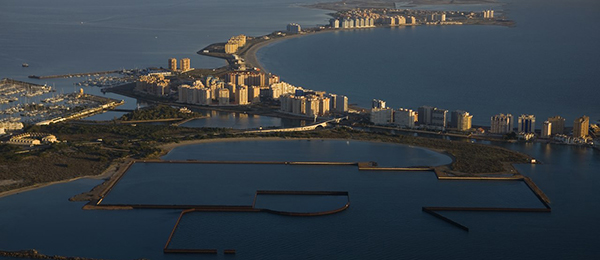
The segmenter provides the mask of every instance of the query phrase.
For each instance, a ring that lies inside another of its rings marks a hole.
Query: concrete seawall
[[[256,190],[252,205],[246,206],[200,206],[196,205],[182,211],[175,225],[172,230],[168,239],[163,249],[164,253],[200,254],[217,254],[218,249],[175,249],[169,248],[176,231],[185,215],[194,212],[252,212],[256,213],[261,212],[287,216],[306,217],[310,217],[328,215],[338,213],[345,210],[350,207],[349,193],[346,191],[294,191],[272,190]],[[255,207],[255,203],[258,195],[304,195],[327,196],[347,196],[347,203],[343,206],[339,208],[327,211],[313,212],[296,212],[282,211]],[[235,249],[225,249],[223,254],[235,254]],[[161,205],[152,205],[158,207],[151,207],[153,208],[161,208]]]
[[[180,217],[187,213],[196,211],[201,212],[261,212],[291,216],[319,216],[338,213],[347,209],[350,205],[349,195],[347,191],[298,191],[256,190],[252,205],[155,205],[133,204],[101,204],[104,198],[134,163],[173,163],[196,164],[246,164],[269,165],[311,166],[357,166],[359,171],[390,171],[433,172],[438,180],[449,181],[523,181],[536,196],[544,206],[543,208],[521,208],[499,207],[422,207],[423,211],[460,228],[468,232],[469,228],[441,215],[438,211],[497,212],[534,212],[547,213],[551,212],[550,200],[530,178],[517,174],[510,176],[467,176],[463,177],[457,176],[450,176],[438,167],[419,166],[415,167],[378,167],[376,162],[307,162],[271,161],[211,161],[189,160],[139,160],[128,163],[122,174],[109,184],[99,200],[90,203],[83,208],[86,209],[126,210],[135,209],[184,209]],[[255,207],[258,195],[305,195],[328,196],[346,196],[348,201],[343,207],[320,212],[299,212],[281,211],[272,209]],[[179,250],[167,249],[168,242],[164,253],[181,253],[214,252],[216,249],[187,249]],[[173,231],[177,228],[177,224]]]
[[[108,74],[118,73],[121,71],[115,70],[111,71],[104,71],[94,72],[80,73],[76,73],[59,75],[55,75],[39,76],[34,75],[28,76],[29,78],[40,79],[60,78],[78,77],[87,76],[91,76],[97,74],[97,75]]]
[[[469,228],[444,216],[426,207],[424,207],[423,206],[422,211],[434,216],[440,219],[457,227],[468,232],[469,230]]]

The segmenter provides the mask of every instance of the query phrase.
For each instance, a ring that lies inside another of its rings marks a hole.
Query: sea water
[[[216,199],[233,198],[235,203],[251,203],[253,191],[244,192],[228,184],[256,174],[272,176],[259,181],[246,182],[253,189],[281,189],[285,188],[326,189],[349,191],[350,209],[333,215],[320,217],[287,217],[264,213],[195,213],[185,216],[170,248],[202,248],[235,249],[240,257],[255,259],[308,258],[411,258],[428,259],[451,258],[481,258],[516,259],[549,258],[573,259],[590,258],[600,253],[594,245],[600,226],[596,222],[598,193],[594,192],[600,181],[596,171],[600,165],[600,153],[586,148],[538,144],[499,144],[529,154],[544,162],[539,165],[517,165],[517,170],[531,178],[550,198],[553,213],[441,212],[445,216],[471,228],[468,233],[421,211],[423,206],[543,207],[532,192],[521,182],[440,181],[430,172],[379,172],[359,171],[349,166],[279,166],[259,165],[230,171],[217,165],[147,167],[143,164],[134,167],[106,198],[146,204],[148,196],[161,196],[175,204],[201,202],[205,196],[214,196],[221,186],[224,195]],[[0,225],[0,243],[5,251],[35,248],[44,253],[116,259],[131,259],[141,257],[153,259],[181,259],[193,256],[163,254],[162,249],[181,211],[173,210],[87,211],[81,209],[84,203],[67,201],[68,196],[88,190],[99,182],[95,180],[80,180],[2,198],[0,220],[11,225]],[[364,159],[384,159],[391,150],[400,158],[424,150],[398,145],[383,150],[378,142],[369,153],[364,152],[369,143],[364,141],[357,150],[345,148],[343,141],[301,141],[310,145],[300,145],[275,159],[299,160],[314,150],[327,150],[320,159],[335,161],[345,154],[360,153]],[[253,148],[257,156],[289,148],[288,141],[247,141],[198,144],[176,148],[165,159],[189,159],[232,160],[230,156],[217,151],[227,149],[244,151]],[[426,154],[421,155],[424,164],[446,163],[443,155]],[[197,198],[181,195],[174,182]],[[176,177],[182,174],[188,175],[186,180]],[[193,183],[200,183],[195,190]]]
[[[541,123],[551,116],[560,115],[567,119],[566,125],[572,125],[573,119],[587,114],[592,122],[600,119],[600,106],[597,83],[600,79],[600,65],[597,61],[600,57],[600,34],[596,33],[600,23],[594,16],[600,9],[598,1],[510,1],[502,7],[508,18],[516,22],[516,27],[484,26],[408,26],[404,27],[344,30],[295,38],[270,45],[258,51],[259,60],[267,70],[281,76],[282,80],[298,86],[349,96],[349,102],[368,108],[372,99],[383,99],[391,107],[416,109],[420,106],[433,106],[450,110],[465,110],[474,115],[473,123],[479,125],[489,125],[491,116],[501,113],[510,113],[516,117],[521,114],[534,114],[538,120],[537,128],[541,128]]]

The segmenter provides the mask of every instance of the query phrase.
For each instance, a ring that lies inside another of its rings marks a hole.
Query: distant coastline
[[[238,70],[240,60],[243,65],[241,70],[256,69],[265,72],[269,72],[258,60],[257,53],[261,48],[283,40],[319,33],[336,31],[379,28],[423,26],[474,25],[491,25],[512,27],[516,23],[501,16],[497,20],[493,15],[492,9],[492,17],[477,16],[476,12],[461,12],[449,11],[454,6],[459,6],[463,4],[495,4],[499,2],[477,0],[465,2],[461,1],[449,4],[441,0],[412,1],[410,10],[401,8],[409,6],[395,6],[396,1],[382,1],[360,0],[348,4],[344,2],[318,3],[304,6],[302,7],[326,10],[333,10],[338,13],[329,13],[333,21],[340,22],[355,9],[359,12],[365,12],[377,16],[382,14],[386,17],[386,11],[393,12],[403,12],[413,15],[418,14],[421,20],[426,14],[439,20],[426,19],[415,22],[414,16],[412,22],[398,23],[393,21],[388,23],[380,18],[374,24],[366,25],[351,25],[347,27],[340,25],[319,25],[309,28],[302,28],[299,33],[281,30],[266,35],[249,37],[247,43],[234,53],[224,53],[225,43],[214,43],[198,51],[197,54],[224,59],[228,61],[228,69]],[[448,10],[440,11],[420,10],[418,6],[431,5],[448,6]],[[460,14],[459,20],[445,20],[446,11],[455,15]],[[443,19],[439,16],[434,16],[440,13],[444,13]]]

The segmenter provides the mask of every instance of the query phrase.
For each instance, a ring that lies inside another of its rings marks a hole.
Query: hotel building
[[[291,23],[287,25],[287,29],[286,27],[288,33],[297,34],[301,32],[302,30],[300,25],[296,23]]]
[[[552,123],[548,121],[544,121],[542,128],[541,134],[541,138],[550,138],[550,137],[552,134]]]
[[[574,120],[573,131],[573,137],[578,138],[587,138],[589,134],[589,117],[587,116],[583,116]]]
[[[191,68],[190,63],[190,59],[188,58],[184,58],[180,60],[180,70],[183,72],[189,71]]]
[[[447,110],[439,109],[435,107],[427,106],[423,106],[418,108],[418,122],[420,126],[424,126],[426,128],[445,130],[446,126],[446,122]]]
[[[382,109],[386,108],[386,102],[382,100],[374,99],[372,101],[372,108],[375,108]]]
[[[394,111],[393,119],[394,117],[393,123],[398,126],[403,127],[410,128],[414,128],[415,124],[415,120],[416,112],[410,109],[399,108],[401,109]]]
[[[469,131],[472,127],[472,120],[473,116],[468,113],[469,112],[458,110],[451,112],[451,116],[450,127],[459,131]]]
[[[490,132],[496,134],[504,134],[508,133],[513,132],[514,127],[514,123],[513,116],[510,114],[501,114],[491,117],[491,127]]]
[[[564,118],[560,116],[556,116],[548,118],[548,120],[551,124],[552,128],[551,129],[551,133],[556,135],[557,134],[564,134],[564,132],[565,118]]]
[[[534,133],[535,129],[535,116],[533,115],[524,114],[518,117],[518,133]]]
[[[370,116],[370,120],[373,124],[380,125],[387,125],[393,123],[393,109],[389,108],[373,108],[371,111]]]
[[[177,59],[173,58],[170,58],[168,62],[169,66],[169,70],[173,71],[177,71]]]

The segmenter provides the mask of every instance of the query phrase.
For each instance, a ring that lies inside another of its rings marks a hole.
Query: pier
[[[253,204],[249,206],[208,206],[196,207],[183,210],[171,232],[169,237],[163,249],[164,253],[200,254],[208,253],[211,254],[217,254],[217,249],[204,249],[200,248],[196,249],[190,248],[177,249],[169,248],[173,237],[180,224],[183,217],[187,214],[195,212],[263,212],[280,215],[302,217],[312,217],[333,214],[346,210],[350,206],[349,193],[345,191],[291,191],[269,190],[258,190],[255,193]],[[258,195],[304,195],[327,196],[346,196],[348,200],[346,204],[341,208],[320,212],[291,212],[260,208],[255,208],[255,203]],[[235,249],[225,249],[223,254],[235,254]]]
[[[107,74],[112,74],[122,72],[119,70],[113,70],[111,71],[101,71],[97,72],[77,73],[70,74],[56,75],[52,75],[42,76],[32,75],[28,76],[29,78],[36,79],[42,79],[63,78],[79,77],[86,76],[102,75]]]
[[[0,86],[7,84],[20,85],[18,86],[27,87],[45,87],[45,85],[41,85],[27,82],[21,81],[16,80],[8,78],[2,78],[4,79],[0,80]]]

